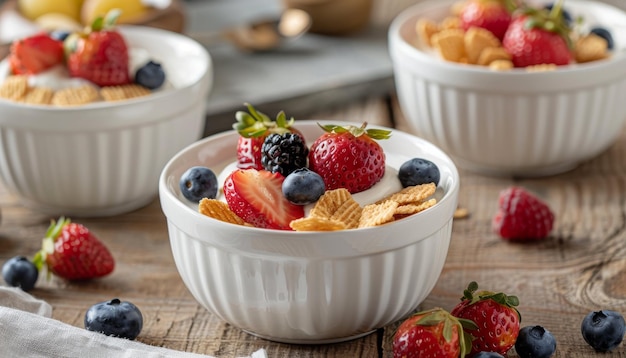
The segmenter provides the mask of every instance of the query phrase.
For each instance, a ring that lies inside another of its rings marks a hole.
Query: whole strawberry
[[[562,14],[562,0],[550,10],[543,8],[525,8],[513,18],[502,40],[502,45],[511,56],[514,67],[523,67],[544,64],[566,65],[572,61],[571,40],[569,36],[570,28]]]
[[[478,286],[477,282],[471,282],[466,289],[460,303],[455,306],[451,312],[452,316],[473,321],[477,326],[473,328],[465,328],[465,332],[473,337],[470,356],[482,351],[491,352],[496,352],[503,355],[514,345],[519,334],[521,317],[516,308],[520,302],[516,296],[508,296],[501,292],[496,293],[488,291],[477,292]]]
[[[298,134],[304,143],[304,136],[292,126],[295,121],[293,117],[287,120],[285,113],[282,111],[278,113],[275,120],[273,120],[265,114],[257,110],[251,105],[246,103],[249,112],[240,111],[236,112],[236,118],[237,122],[233,125],[233,129],[237,131],[240,135],[237,146],[237,166],[242,169],[246,169],[251,168],[259,170],[265,169],[262,163],[262,147],[266,137],[271,133],[283,134],[292,132]]]
[[[114,28],[115,21],[119,15],[119,11],[112,10],[105,18],[99,17],[83,32],[70,35],[64,42],[67,55],[67,64],[69,72],[72,77],[84,78],[99,86],[111,86],[132,83],[129,71],[129,61],[128,48],[123,36]]]
[[[552,229],[554,221],[554,215],[548,205],[521,187],[514,186],[501,191],[499,197],[499,209],[492,219],[492,228],[500,237],[510,240],[536,240],[544,238],[548,236]]]
[[[23,75],[36,74],[44,71],[56,65],[64,63],[64,56],[63,43],[53,38],[45,33],[39,33],[32,36],[22,39],[14,41],[11,45],[8,59],[12,74]]]
[[[309,168],[320,175],[324,180],[327,190],[343,188],[354,194],[368,189],[378,182],[383,176],[385,172],[385,154],[382,148],[374,139],[386,139],[390,137],[390,131],[377,129],[366,129],[367,123],[359,127],[353,126],[319,125],[325,132],[312,144],[309,154]]]
[[[417,313],[403,321],[395,333],[393,339],[393,358],[453,358],[464,357],[469,351],[472,339],[464,333],[464,327],[475,328],[474,324],[470,321],[456,318],[446,311],[440,308],[435,308],[430,310]]]
[[[512,13],[514,6],[511,0],[466,0],[462,6],[459,15],[461,26],[465,31],[472,27],[479,27],[484,28],[490,31],[501,41],[511,21]]]
[[[62,217],[56,222],[52,221],[43,240],[42,250],[37,253],[33,261],[40,271],[45,264],[51,273],[69,280],[82,280],[100,277],[107,275],[113,271],[115,264],[114,259],[107,247],[83,225],[72,222]]]

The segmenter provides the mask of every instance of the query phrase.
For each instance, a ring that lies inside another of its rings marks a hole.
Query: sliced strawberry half
[[[41,33],[13,42],[10,48],[9,63],[13,74],[23,75],[28,74],[36,74],[44,71],[56,65],[63,63],[64,59],[64,51],[62,42],[54,39],[45,33]]]
[[[283,230],[291,230],[289,225],[291,221],[305,216],[303,207],[291,203],[282,195],[282,184],[285,178],[279,173],[272,173],[266,170],[246,169],[239,169],[231,173],[224,182],[224,192],[226,200],[231,210],[248,223],[256,227]]]

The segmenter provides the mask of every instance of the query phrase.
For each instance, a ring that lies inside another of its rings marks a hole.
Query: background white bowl
[[[203,139],[180,152],[164,167],[159,184],[161,205],[167,220],[173,257],[183,281],[200,304],[225,321],[250,333],[272,340],[294,343],[328,343],[356,338],[404,317],[416,309],[432,290],[443,268],[451,236],[452,216],[457,204],[459,185],[458,173],[450,158],[432,144],[409,134],[394,131],[390,140],[379,141],[388,156],[388,163],[400,163],[413,157],[422,157],[433,161],[442,172],[438,189],[439,203],[417,215],[380,227],[324,233],[316,232],[292,232],[253,228],[225,223],[197,213],[197,204],[190,203],[180,195],[179,179],[185,170],[194,165],[205,165],[219,172],[226,164],[234,161],[238,133],[230,131]],[[316,122],[300,121],[296,125],[310,143],[322,133]]]
[[[129,47],[145,48],[154,60],[161,63],[173,88],[163,89],[146,97],[114,103],[99,102],[75,107],[33,106],[0,99],[0,176],[8,189],[17,194],[24,203],[39,211],[56,215],[85,216],[99,216],[119,214],[144,206],[155,198],[158,192],[158,177],[165,163],[178,151],[201,137],[204,129],[206,100],[213,81],[213,68],[210,56],[200,44],[179,34],[147,27],[121,27]]]
[[[522,68],[504,72],[492,71],[484,67],[447,62],[432,54],[425,44],[419,41],[415,28],[417,20],[422,17],[441,21],[449,12],[449,7],[455,1],[427,1],[409,8],[396,17],[389,30],[389,49],[393,64],[397,91],[401,107],[413,131],[436,144],[449,154],[460,167],[488,174],[520,176],[537,176],[553,174],[568,170],[604,151],[617,139],[626,117],[626,27],[626,13],[609,5],[591,1],[567,0],[564,5],[574,18],[581,14],[590,25],[602,25],[612,31],[616,48],[610,59],[583,64],[569,65],[554,71],[529,73]]]

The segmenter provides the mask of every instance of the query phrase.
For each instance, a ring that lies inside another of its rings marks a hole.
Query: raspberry
[[[544,238],[549,234],[552,229],[554,220],[554,215],[548,205],[521,187],[510,187],[501,192],[499,198],[499,210],[493,218],[492,223],[493,230],[503,238],[510,240],[536,240]]]

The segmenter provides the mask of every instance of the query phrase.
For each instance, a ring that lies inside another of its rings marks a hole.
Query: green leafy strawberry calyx
[[[470,305],[474,304],[480,301],[490,299],[496,302],[501,305],[511,308],[517,313],[518,317],[521,322],[521,315],[516,307],[519,305],[519,300],[517,296],[507,295],[502,292],[478,291],[478,284],[473,280],[464,291],[461,300],[468,300]]]
[[[280,134],[290,132],[290,128],[296,120],[292,117],[288,119],[283,111],[279,111],[274,121],[267,115],[257,110],[250,103],[245,103],[248,109],[248,112],[242,111],[237,111],[235,115],[237,122],[233,124],[233,129],[237,131],[240,135],[246,138],[254,138],[263,136],[269,133],[278,133]]]
[[[115,8],[110,10],[105,16],[99,16],[95,18],[91,25],[86,27],[81,31],[71,33],[63,42],[64,49],[66,56],[76,51],[78,46],[79,40],[87,38],[91,32],[110,30],[115,27],[116,23],[122,12],[120,9]]]
[[[377,140],[387,139],[391,137],[391,131],[387,130],[379,129],[366,129],[367,125],[367,122],[364,122],[360,127],[351,125],[345,126],[334,125],[332,124],[328,125],[324,125],[318,124],[325,132],[332,133],[344,133],[348,132],[357,137],[364,135]]]
[[[36,253],[32,261],[39,271],[43,268],[46,262],[46,257],[54,252],[54,244],[56,240],[59,236],[63,228],[72,221],[68,218],[60,217],[58,221],[52,220],[42,241],[42,249]]]
[[[437,307],[432,309],[413,314],[416,316],[422,316],[415,323],[416,325],[427,326],[435,326],[443,322],[443,336],[447,343],[452,342],[453,329],[456,325],[459,337],[460,353],[460,357],[463,357],[470,352],[472,345],[472,336],[466,333],[463,329],[474,330],[479,329],[473,321],[466,319],[453,316],[442,308]]]

